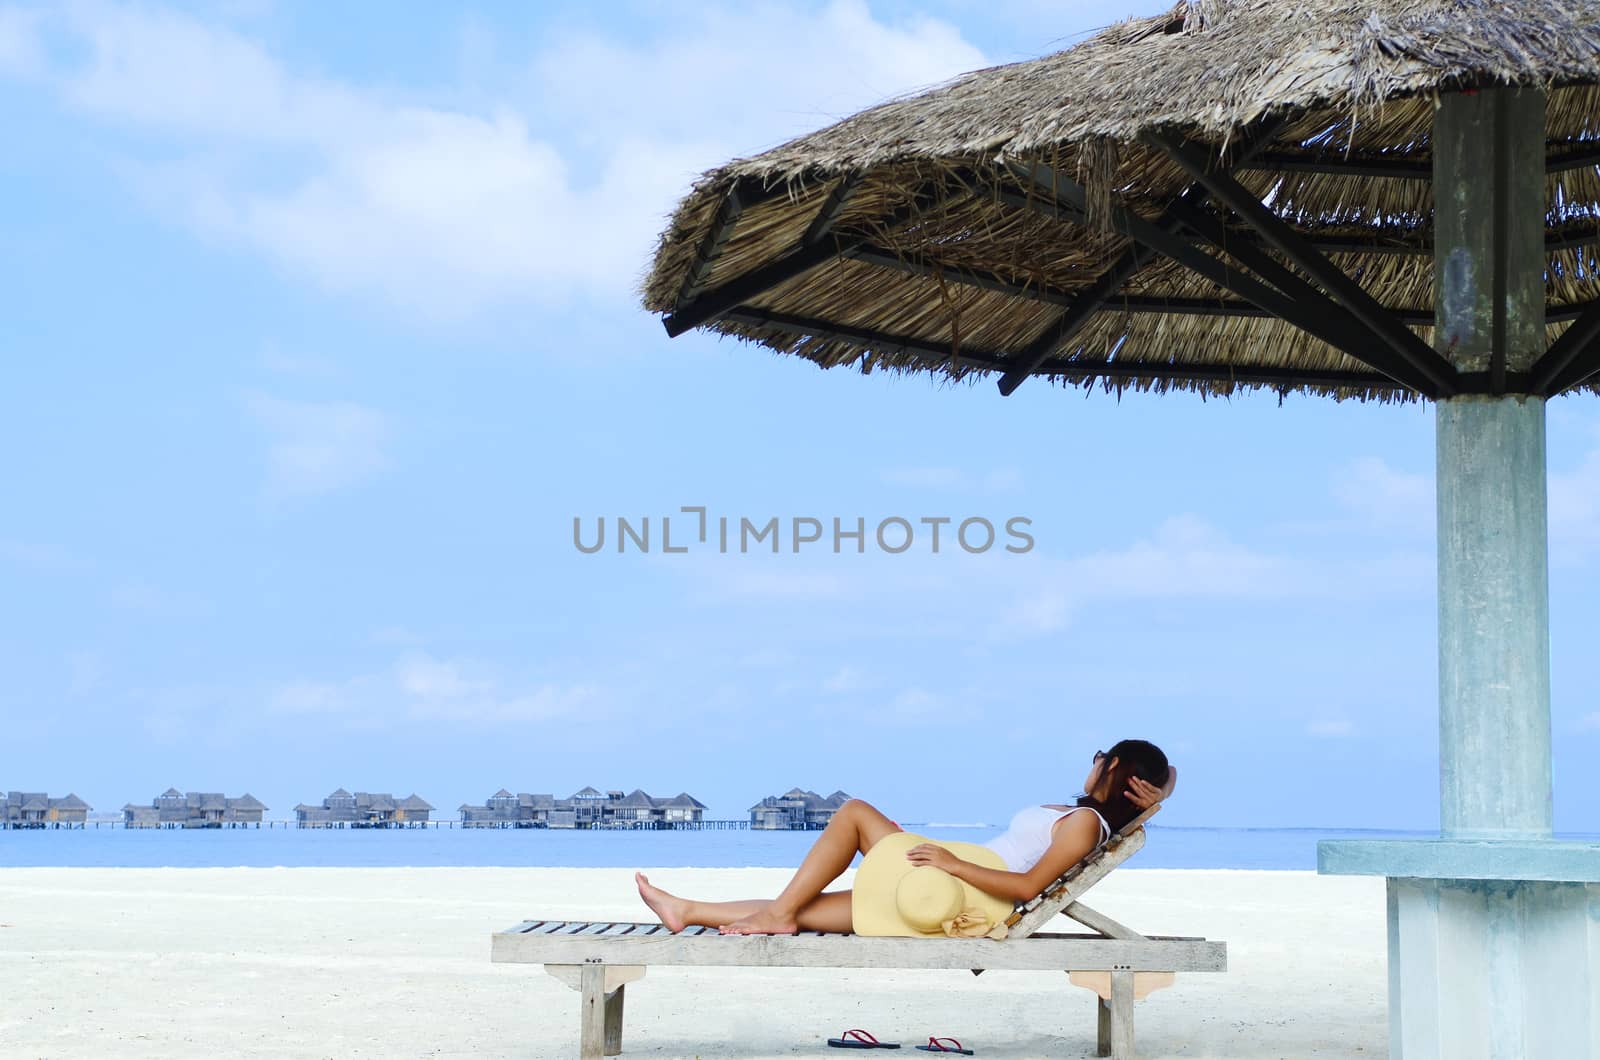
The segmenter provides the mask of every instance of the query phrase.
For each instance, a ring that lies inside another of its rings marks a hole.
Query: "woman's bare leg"
[[[793,934],[802,927],[806,930],[849,931],[849,891],[823,896],[823,889],[846,870],[857,853],[866,853],[884,836],[901,830],[898,825],[863,800],[850,800],[835,813],[782,893],[772,901],[698,902],[672,895],[650,884],[642,874],[635,874],[641,897],[670,930],[677,931],[691,924],[717,927],[729,934]],[[822,897],[829,899],[814,909],[809,908]]]
[[[774,901],[767,899],[760,899],[714,902],[694,901],[673,895],[650,883],[642,873],[635,873],[641,897],[669,929],[676,932],[692,925],[720,928],[767,911]],[[798,929],[807,931],[846,932],[851,930],[851,891],[823,893],[802,908],[796,918]]]
[[[786,887],[767,907],[726,925],[720,930],[732,934],[791,934],[797,931],[800,911],[823,893],[824,889],[847,869],[858,852],[865,854],[884,836],[901,830],[899,826],[863,800],[850,800],[836,812]]]
[[[643,873],[636,872],[635,879],[641,898],[670,931],[678,932],[691,925],[696,925],[719,928],[758,911],[766,906],[770,900],[760,899],[742,901],[708,902],[695,901],[674,895],[652,884]]]
[[[848,933],[853,930],[852,923],[851,891],[824,892],[801,909],[796,919],[798,928],[805,931]]]

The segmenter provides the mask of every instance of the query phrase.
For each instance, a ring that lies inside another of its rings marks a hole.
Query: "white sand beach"
[[[490,964],[489,933],[529,917],[651,919],[635,895],[630,871],[617,869],[18,869],[0,870],[0,1055],[9,1058],[117,1058],[568,1057],[577,1053],[578,996],[537,967]],[[1186,976],[1136,1006],[1141,1057],[1372,1057],[1386,1054],[1383,881],[1321,877],[1305,872],[1142,870],[1121,869],[1096,889],[1096,907],[1148,933],[1197,934],[1228,941],[1230,972]],[[1094,995],[1068,985],[1065,975],[1013,972],[752,970],[663,968],[628,989],[623,1056],[736,1058],[848,1055],[823,1046],[824,1037],[855,1026],[910,1046],[935,1034],[955,1036],[986,1058],[1094,1056]],[[715,898],[773,894],[787,874],[773,869],[657,869],[651,877],[663,886]]]

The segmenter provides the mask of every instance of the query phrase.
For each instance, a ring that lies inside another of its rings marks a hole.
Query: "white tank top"
[[[1092,807],[1074,807],[1065,810],[1036,805],[1023,808],[1013,818],[1007,831],[981,845],[1000,854],[1009,871],[1020,873],[1029,871],[1043,856],[1052,842],[1052,829],[1057,821],[1081,809],[1089,809],[1099,820],[1101,844],[1110,838],[1111,831],[1105,819]]]

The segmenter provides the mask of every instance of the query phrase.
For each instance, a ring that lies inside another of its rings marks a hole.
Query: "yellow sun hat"
[[[1012,901],[990,895],[936,867],[908,862],[905,852],[922,843],[935,843],[963,860],[1005,872],[1006,864],[996,852],[978,844],[950,841],[936,841],[913,833],[897,832],[880,839],[866,855],[855,875],[852,896],[852,926],[855,934],[867,936],[935,937],[1005,937],[1005,922],[1013,910]]]

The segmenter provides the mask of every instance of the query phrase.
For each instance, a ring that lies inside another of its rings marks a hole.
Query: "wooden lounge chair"
[[[1169,984],[1178,971],[1225,971],[1226,944],[1193,937],[1145,936],[1082,904],[1081,896],[1144,845],[1144,823],[1159,809],[1157,805],[1133,821],[1032,900],[1017,907],[1008,921],[1009,935],[1004,940],[895,938],[809,932],[786,936],[733,936],[696,926],[674,934],[660,924],[529,920],[492,936],[491,958],[495,962],[544,964],[548,972],[580,992],[580,1058],[590,1060],[620,1054],[625,984],[641,979],[648,965],[778,967],[970,969],[976,975],[987,969],[1067,971],[1074,983],[1099,994],[1097,1028],[1098,1055],[1130,1060],[1134,1057],[1133,1008],[1135,999]],[[1094,932],[1066,934],[1038,930],[1059,912]]]

